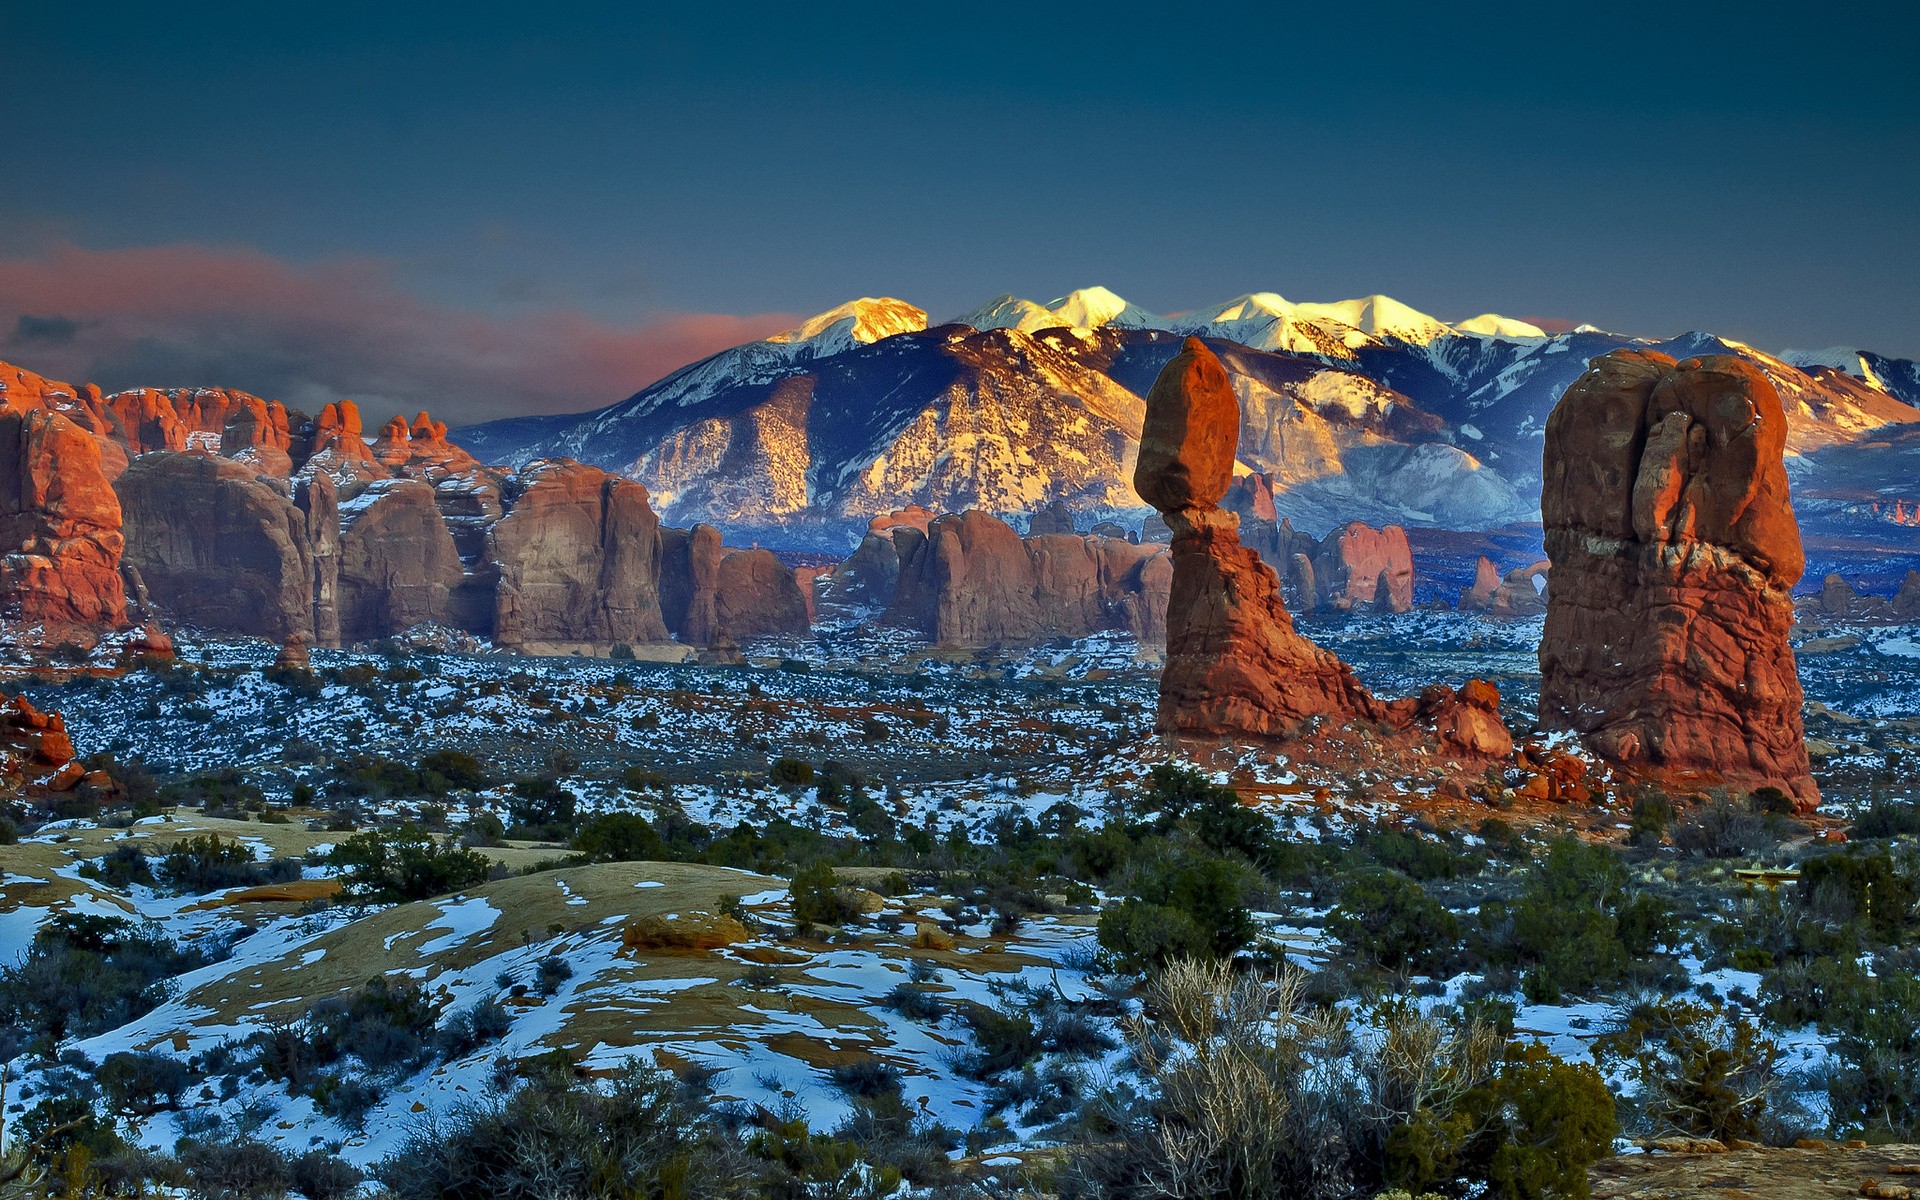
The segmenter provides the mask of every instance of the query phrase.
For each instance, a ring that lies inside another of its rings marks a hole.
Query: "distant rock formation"
[[[1461,595],[1456,607],[1460,611],[1484,611],[1490,609],[1501,583],[1501,576],[1495,563],[1484,555],[1477,559],[1474,582]]]
[[[1028,529],[1028,537],[1052,534],[1073,535],[1077,531],[1072,513],[1063,500],[1055,499],[1032,515]]]
[[[453,597],[463,578],[463,564],[447,526],[436,505],[435,489],[421,479],[399,479],[373,483],[351,500],[338,539],[338,589],[339,637],[348,641],[372,639],[424,623],[449,624]]]
[[[1805,567],[1783,462],[1787,423],[1774,385],[1745,359],[1716,355],[1679,362],[1654,352],[1623,349],[1596,359],[1556,406],[1547,425],[1542,506],[1553,579],[1540,651],[1542,722],[1576,731],[1599,755],[1627,771],[1676,781],[1781,787],[1803,812],[1819,804],[1802,735],[1802,694],[1788,637],[1793,618],[1791,591]]]
[[[50,411],[16,411],[0,409],[0,621],[8,637],[51,646],[65,641],[92,645],[102,632],[126,628],[129,622],[121,564],[123,545],[121,506],[103,470],[98,441],[66,417]]]
[[[123,512],[127,560],[137,568],[154,602],[179,621],[213,630],[258,636],[279,642],[295,637],[314,639],[314,561],[307,529],[309,518],[282,489],[239,461],[188,453],[153,453],[137,457],[114,484]]]
[[[0,797],[34,799],[46,798],[49,793],[69,792],[87,778],[84,766],[75,758],[75,750],[59,711],[39,712],[25,696],[0,696]]]
[[[1414,571],[1409,541],[1403,528],[1395,524],[1376,530],[1357,520],[1335,530],[1321,543],[1313,560],[1313,580],[1321,603],[1337,611],[1372,611],[1407,613],[1413,607]]]
[[[1903,580],[1902,584],[1891,601],[1891,607],[1896,616],[1903,620],[1920,620],[1920,570],[1909,569]]]
[[[520,479],[522,489],[508,511],[488,532],[489,557],[499,568],[493,636],[503,646],[556,650],[665,641],[668,634],[661,616],[659,589],[661,550],[658,519],[651,509],[646,489],[636,482],[565,459],[533,463]]]
[[[973,511],[934,518],[922,529],[917,522],[877,518],[856,552],[832,571],[822,583],[823,604],[833,613],[849,615],[878,608],[885,623],[916,631],[937,644],[957,648],[982,648],[1111,630],[1127,631],[1146,644],[1164,640],[1164,611],[1171,577],[1165,547],[1105,536],[1055,533],[1022,537],[1005,522],[989,514]]]
[[[1280,596],[1278,578],[1256,553],[1240,544],[1237,517],[1217,507],[1229,487],[1238,441],[1241,411],[1224,367],[1204,344],[1192,337],[1161,372],[1150,391],[1134,483],[1136,491],[1160,512],[1173,533],[1171,590],[1167,620],[1167,656],[1160,687],[1158,725],[1162,732],[1207,737],[1242,735],[1270,738],[1293,736],[1312,718],[1380,720],[1387,712],[1337,657],[1298,635]]]
[[[804,633],[811,626],[811,606],[795,572],[768,549],[726,549],[719,529],[700,523],[691,530],[662,529],[661,606],[666,628],[686,644],[709,647],[737,643],[739,639]]]

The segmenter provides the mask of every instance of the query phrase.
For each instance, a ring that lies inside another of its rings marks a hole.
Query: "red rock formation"
[[[1516,568],[1504,575],[1489,604],[1489,610],[1494,616],[1509,617],[1528,617],[1547,611],[1550,588],[1550,561],[1541,561],[1522,568]]]
[[[39,712],[24,696],[0,697],[0,792],[36,799],[51,793],[70,791],[85,777],[85,767],[75,759],[75,751],[59,712]]]
[[[900,573],[900,559],[892,532],[869,532],[853,554],[835,566],[820,588],[823,605],[832,612],[849,616],[871,610],[884,610],[891,607]]]
[[[461,558],[436,505],[434,488],[421,479],[403,479],[373,483],[342,506],[351,518],[340,532],[337,570],[340,637],[348,641],[375,638],[423,623],[448,624],[452,595],[464,576]]]
[[[1920,570],[1909,569],[1903,580],[1902,584],[1891,601],[1892,610],[1897,617],[1904,620],[1913,620],[1920,619]]]
[[[1473,679],[1466,682],[1457,692],[1443,685],[1435,685],[1422,692],[1417,716],[1432,725],[1438,745],[1443,752],[1466,758],[1503,758],[1512,753],[1514,741],[1499,715],[1500,696],[1497,687],[1488,681]]]
[[[479,466],[469,453],[447,440],[447,424],[430,419],[428,412],[421,411],[410,425],[401,417],[395,416],[386,425],[371,449],[372,458],[391,469],[413,468],[434,473],[464,471]]]
[[[1410,546],[1404,528],[1393,524],[1378,530],[1356,520],[1334,531],[1319,547],[1313,562],[1315,581],[1322,603],[1337,611],[1367,610],[1400,613],[1412,611],[1414,571]]]
[[[64,416],[46,410],[23,411],[0,410],[0,621],[11,627],[9,634],[49,643],[73,641],[91,645],[102,631],[125,628],[129,624],[121,565],[123,547],[121,507],[101,467],[100,442]]]
[[[935,517],[934,513],[919,505],[910,505],[905,508],[871,518],[868,527],[868,533],[887,533],[896,528],[911,528],[925,534]]]
[[[1541,648],[1541,721],[1578,732],[1595,752],[1625,771],[1687,784],[1723,782],[1738,787],[1776,786],[1789,793],[1803,812],[1818,804],[1801,729],[1802,694],[1788,637],[1793,617],[1791,590],[1805,566],[1782,459],[1787,427],[1778,396],[1767,378],[1742,358],[1714,356],[1678,362],[1650,351],[1619,351],[1597,359],[1561,400],[1547,424],[1542,507],[1553,580]]]
[[[240,462],[203,455],[161,452],[139,456],[114,485],[123,511],[127,559],[138,569],[154,601],[180,621],[215,630],[260,636],[279,642],[297,636],[311,640],[314,632],[313,558],[305,514],[282,489]]]
[[[503,646],[585,646],[594,647],[666,641],[659,594],[661,551],[659,524],[642,485],[568,460],[547,460],[530,465],[520,481],[523,489],[509,510],[488,532],[489,556],[501,571],[495,599],[494,639]]]
[[[321,458],[330,465],[351,469],[355,463],[371,464],[375,462],[372,450],[365,441],[361,414],[353,401],[344,399],[325,406],[312,420],[303,426],[298,441],[296,457],[303,465],[313,458]]]
[[[288,639],[282,646],[273,665],[277,670],[306,672],[311,670],[311,657],[308,643],[302,638],[296,636]]]
[[[311,584],[313,640],[315,644],[330,647],[340,646],[341,622],[339,607],[340,524],[337,488],[331,476],[319,470],[294,482],[293,502],[300,515],[310,551],[313,570]]]
[[[289,451],[292,444],[288,412],[283,405],[236,392],[232,408],[221,430],[220,454],[252,464],[262,474],[284,476],[292,472],[293,465]]]
[[[1158,725],[1163,732],[1210,738],[1238,735],[1272,738],[1292,736],[1314,717],[1343,723],[1356,719],[1382,720],[1388,712],[1335,656],[1298,635],[1280,597],[1278,579],[1257,554],[1239,543],[1237,517],[1216,507],[1229,486],[1240,425],[1239,405],[1224,367],[1200,340],[1190,338],[1157,378],[1149,394],[1134,483],[1136,491],[1162,514],[1173,533],[1171,593],[1166,621],[1168,650],[1161,680]]]
[[[1463,592],[1457,605],[1459,611],[1484,611],[1492,606],[1495,594],[1501,585],[1501,577],[1496,565],[1488,557],[1480,556],[1477,561],[1474,583]]]
[[[925,536],[897,532],[895,540],[900,559],[900,575],[887,621],[923,631],[939,646],[976,647],[1033,640],[1048,627],[1035,600],[1037,580],[1032,562],[1018,534],[1004,522],[984,512],[970,511],[938,518],[929,525]]]
[[[701,523],[689,531],[662,529],[661,610],[668,629],[687,644],[705,646],[737,643],[740,639],[804,633],[811,625],[810,603],[797,574],[768,549],[726,549],[719,530]]]

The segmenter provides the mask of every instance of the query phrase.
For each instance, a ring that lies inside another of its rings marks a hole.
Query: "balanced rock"
[[[121,506],[101,466],[100,442],[73,422],[54,412],[0,410],[0,621],[41,642],[77,641],[91,645],[101,631],[123,629],[129,624],[121,565],[123,546]]]
[[[1742,358],[1714,356],[1679,361],[1649,351],[1623,350],[1596,359],[1556,406],[1546,430],[1542,508],[1553,578],[1540,650],[1542,723],[1573,730],[1601,757],[1632,773],[1679,782],[1780,787],[1806,812],[1818,804],[1802,730],[1802,693],[1788,637],[1793,618],[1792,589],[1804,570],[1804,553],[1789,501],[1783,458],[1787,424],[1778,395],[1766,376]]]
[[[1278,578],[1256,553],[1239,542],[1236,516],[1217,507],[1228,487],[1238,443],[1240,408],[1223,365],[1198,339],[1190,339],[1162,371],[1150,391],[1134,489],[1160,511],[1173,534],[1166,660],[1161,679],[1157,725],[1165,733],[1209,737],[1243,735],[1272,738],[1294,735],[1311,719],[1381,718],[1386,711],[1335,656],[1297,634],[1280,596]]]

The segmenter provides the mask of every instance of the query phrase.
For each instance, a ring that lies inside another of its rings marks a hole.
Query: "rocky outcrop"
[[[44,410],[17,411],[0,409],[0,619],[9,637],[47,644],[71,641],[91,645],[103,631],[123,629],[129,624],[121,562],[123,547],[121,506],[102,468],[99,441],[64,416]]]
[[[665,641],[659,590],[661,554],[660,526],[641,484],[566,460],[547,460],[529,466],[508,512],[488,530],[488,558],[499,567],[493,637],[509,647],[610,649],[614,645]]]
[[[1490,608],[1501,583],[1501,576],[1495,563],[1484,555],[1477,559],[1474,581],[1461,595],[1456,607],[1460,611],[1484,611]]]
[[[286,476],[294,469],[291,456],[292,437],[288,410],[277,402],[268,402],[249,395],[235,394],[230,412],[222,426],[219,450],[221,455],[251,464],[261,474]]]
[[[1533,616],[1547,611],[1551,586],[1550,573],[1551,561],[1541,561],[1507,572],[1503,577],[1489,604],[1489,612],[1496,616],[1519,618]]]
[[[427,412],[421,411],[410,425],[403,417],[395,416],[384,426],[381,434],[370,449],[372,458],[388,468],[436,474],[469,470],[479,465],[467,451],[447,441],[447,424],[432,419]]]
[[[1385,709],[1335,656],[1298,635],[1279,594],[1279,580],[1257,553],[1239,543],[1237,516],[1217,507],[1230,484],[1240,425],[1239,405],[1224,367],[1199,339],[1190,339],[1160,373],[1149,395],[1134,484],[1136,491],[1162,514],[1173,534],[1166,662],[1162,673],[1157,723],[1162,732],[1210,738],[1241,735],[1272,739],[1293,736],[1315,717],[1340,722],[1385,717]]]
[[[920,630],[939,646],[980,647],[1031,640],[1047,627],[1035,598],[1037,577],[1023,541],[1009,525],[985,512],[973,511],[936,518],[922,535],[908,526],[896,527],[895,545],[900,558],[900,574],[887,621]]]
[[[314,561],[308,534],[309,516],[279,487],[240,462],[197,454],[164,452],[139,456],[113,485],[123,511],[128,560],[137,568],[153,600],[180,621],[206,628],[284,641],[295,636],[314,639]]]
[[[40,799],[50,793],[69,792],[87,778],[84,766],[75,758],[75,750],[59,712],[37,710],[25,696],[0,697],[0,796]]]
[[[448,624],[452,597],[463,578],[463,563],[436,504],[435,488],[421,479],[399,479],[372,484],[345,505],[350,520],[340,532],[337,571],[340,636],[349,641],[375,638],[425,623]]]
[[[1747,361],[1726,355],[1676,361],[1648,351],[1619,351],[1596,359],[1556,406],[1547,425],[1542,506],[1553,579],[1540,651],[1542,722],[1578,732],[1593,751],[1625,771],[1679,782],[1781,787],[1803,812],[1818,804],[1801,727],[1802,694],[1788,637],[1793,617],[1791,590],[1805,567],[1782,460],[1787,423],[1772,383]]]
[[[1920,570],[1909,569],[1900,587],[1892,598],[1891,607],[1897,618],[1904,620],[1920,620]]]
[[[712,608],[715,631],[735,640],[781,635],[804,634],[810,626],[809,605],[793,570],[785,565],[770,549],[731,549],[720,558],[716,571]]]
[[[1028,529],[1028,537],[1057,534],[1070,535],[1077,533],[1073,515],[1063,500],[1055,499],[1032,515]]]
[[[312,568],[311,586],[313,639],[315,644],[330,647],[340,646],[341,620],[339,608],[340,522],[337,489],[330,475],[323,472],[314,472],[294,482],[293,501],[301,517],[311,556]]]
[[[1410,612],[1413,604],[1414,572],[1410,545],[1404,529],[1394,524],[1378,530],[1360,522],[1352,522],[1332,532],[1319,546],[1313,560],[1314,582],[1321,603],[1336,611]]]

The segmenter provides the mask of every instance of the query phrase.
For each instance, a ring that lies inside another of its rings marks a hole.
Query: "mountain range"
[[[1272,478],[1278,512],[1316,534],[1347,520],[1479,531],[1538,519],[1539,461],[1547,414],[1591,358],[1623,346],[1645,346],[1680,358],[1719,352],[1749,357],[1775,382],[1789,419],[1789,466],[1804,519],[1866,520],[1920,494],[1911,465],[1920,460],[1920,364],[1850,348],[1770,353],[1701,331],[1650,341],[1583,326],[1562,334],[1492,313],[1449,324],[1382,295],[1329,303],[1294,303],[1268,291],[1176,316],[1155,315],[1102,288],[1087,288],[1044,305],[1005,294],[943,324],[902,300],[863,298],[827,311],[786,333],[733,348],[684,368],[616,404],[586,413],[509,419],[455,430],[450,437],[484,461],[518,465],[546,457],[569,457],[640,480],[668,523],[708,522],[770,544],[840,550],[877,514],[915,503],[939,512],[975,508],[1015,517],[1059,499],[1086,517],[1138,524],[1148,511],[1129,485],[1147,387],[1188,335],[1203,338],[1228,366],[1243,407],[1240,463]]]

